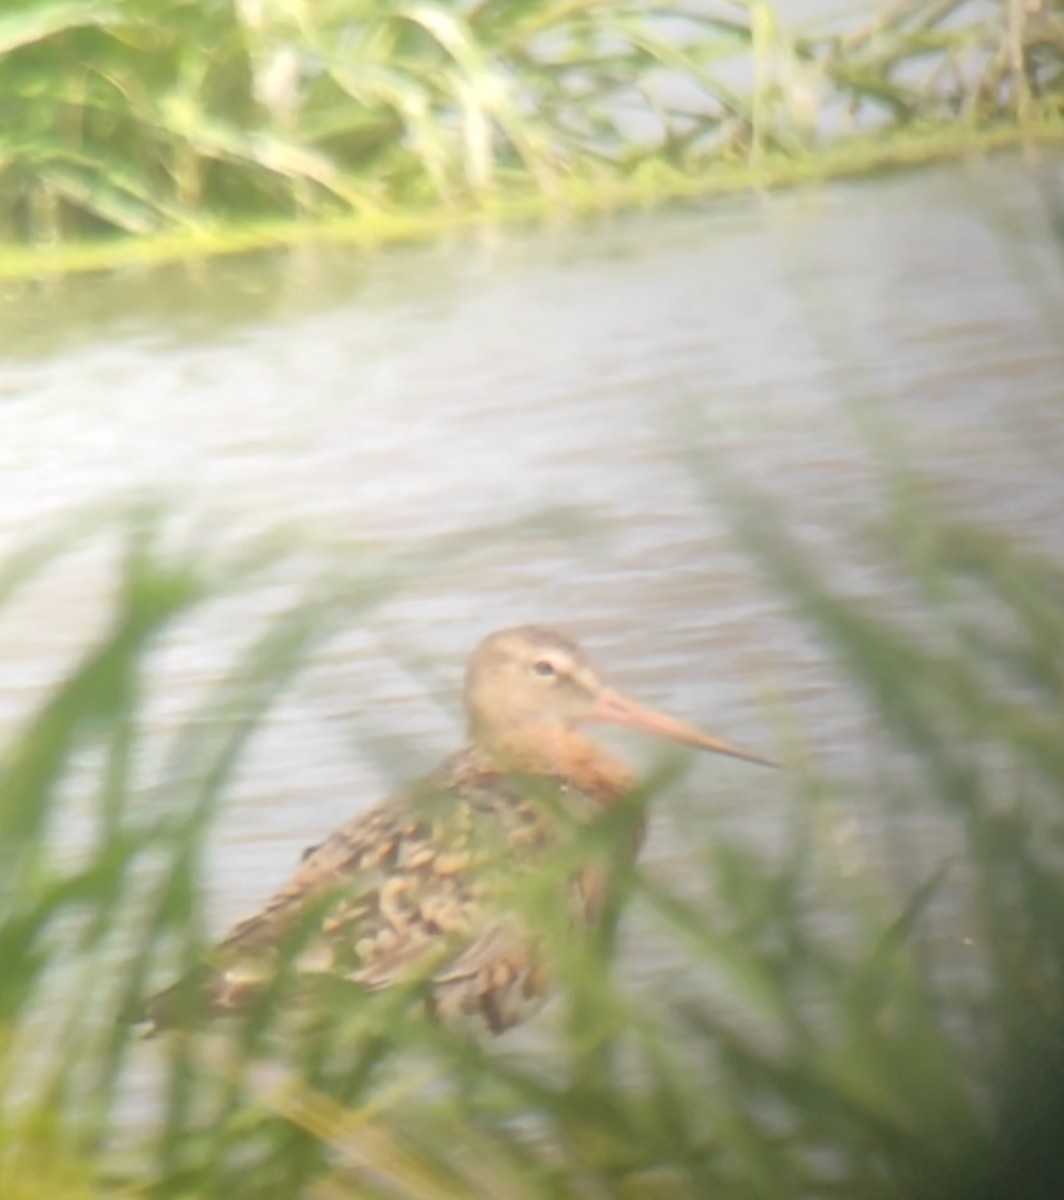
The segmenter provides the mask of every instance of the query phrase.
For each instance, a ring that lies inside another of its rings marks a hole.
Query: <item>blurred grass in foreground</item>
[[[415,992],[356,1000],[347,992],[297,1033],[281,1034],[278,1007],[269,1000],[224,1043],[180,1035],[142,1045],[120,1017],[210,941],[200,902],[204,841],[244,748],[276,696],[340,622],[356,620],[403,580],[375,577],[320,585],[255,635],[177,734],[147,790],[138,778],[152,652],[172,629],[211,601],[253,585],[270,566],[268,556],[224,563],[176,551],[159,520],[139,514],[128,520],[111,624],[4,747],[0,783],[0,1192],[6,1200],[83,1200],[135,1195],[215,1200],[330,1197],[529,1199],[603,1197],[854,1198],[1061,1195],[1060,1080],[1064,1075],[1064,733],[1064,576],[1058,567],[985,531],[937,519],[930,503],[899,478],[882,546],[921,589],[934,633],[930,640],[839,598],[820,579],[776,512],[748,497],[729,500],[743,542],[815,627],[879,715],[884,731],[918,764],[922,805],[961,835],[981,969],[944,986],[926,962],[928,909],[949,881],[949,863],[938,863],[901,898],[866,875],[843,879],[822,818],[831,801],[816,778],[797,771],[779,784],[793,792],[787,847],[771,861],[710,833],[708,902],[679,895],[637,869],[616,879],[608,921],[589,944],[568,935],[549,886],[530,886],[528,918],[550,938],[563,1016],[547,1059],[467,1041],[424,1021]],[[714,994],[636,996],[617,978],[615,930],[625,904],[637,905],[658,937],[673,942]],[[53,831],[69,809],[71,774],[91,762],[88,835],[76,854],[57,849]],[[30,587],[58,551],[41,543],[0,571],[0,603]],[[586,851],[603,859],[629,835],[634,812],[620,811],[587,837]],[[824,909],[842,918],[847,937],[825,934]]]

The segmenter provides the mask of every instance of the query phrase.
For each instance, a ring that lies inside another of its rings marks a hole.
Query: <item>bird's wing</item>
[[[148,1000],[143,1015],[157,1031],[203,1015],[241,1010],[276,973],[280,949],[290,937],[301,964],[312,970],[316,958],[320,969],[331,969],[332,954],[321,938],[338,913],[343,912],[350,928],[361,914],[368,918],[379,905],[374,903],[374,892],[382,889],[382,881],[410,838],[418,836],[417,821],[406,812],[400,800],[388,800],[350,820],[305,854],[294,874],[257,912],[236,924],[195,969]]]
[[[305,853],[301,864],[285,884],[273,894],[259,911],[236,924],[217,945],[215,957],[222,962],[274,949],[279,941],[320,901],[324,904],[333,895],[339,904],[342,897],[350,897],[358,892],[361,884],[392,868],[402,852],[405,843],[419,835],[418,822],[410,817],[396,801],[387,801],[347,822]]]
[[[169,990],[192,989],[215,1011],[239,1009],[275,971],[279,952],[290,946],[300,972],[331,974],[374,989],[429,971],[434,980],[454,981],[475,975],[504,943],[515,948],[519,940],[512,918],[500,916],[499,883],[552,839],[550,829],[517,783],[483,767],[469,752],[453,757],[415,787],[353,818],[308,853],[292,877],[257,913],[236,925],[211,953],[206,970]],[[149,1004],[149,1013],[166,1014],[166,1005]]]

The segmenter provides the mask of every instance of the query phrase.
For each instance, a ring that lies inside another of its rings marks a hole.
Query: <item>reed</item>
[[[366,239],[403,236],[458,217],[610,204],[649,203],[680,192],[751,186],[859,169],[924,153],[957,153],[1000,136],[1059,137],[1064,43],[1050,7],[968,0],[896,0],[817,27],[789,27],[768,0],[743,0],[718,12],[635,0],[529,0],[397,5],[368,0],[278,6],[247,0],[17,0],[0,15],[0,239],[37,248],[127,237],[199,251],[243,244],[252,228],[258,241],[285,241],[353,221]]]
[[[542,1054],[471,1041],[426,1022],[416,994],[324,997],[318,1017],[288,1031],[275,996],[220,1045],[182,1034],[145,1046],[123,1020],[155,982],[198,957],[209,937],[200,902],[205,840],[245,747],[276,697],[341,622],[356,620],[429,559],[385,578],[377,573],[320,584],[236,649],[231,666],[143,777],[154,654],[178,626],[215,601],[264,584],[276,555],[184,552],[158,513],[111,515],[90,535],[118,546],[113,615],[62,681],[10,735],[2,757],[0,823],[0,1173],[5,1198],[85,1200],[127,1196],[467,1198],[626,1197],[873,1197],[1023,1194],[1025,1162],[1055,1179],[1060,1064],[1064,1059],[1064,858],[1060,853],[1064,759],[1059,732],[1064,696],[1064,576],[1057,565],[985,531],[945,519],[904,471],[894,474],[879,546],[924,599],[924,621],[899,625],[856,606],[826,584],[777,511],[695,462],[733,518],[738,538],[806,618],[878,716],[885,745],[906,759],[921,808],[954,834],[955,849],[939,858],[904,854],[898,875],[848,865],[835,835],[839,803],[814,772],[797,768],[779,785],[793,793],[786,839],[772,856],[715,834],[693,855],[701,885],[681,892],[640,869],[615,879],[611,918],[591,943],[576,941],[543,887],[528,895],[528,915],[550,941],[560,997]],[[649,995],[627,985],[618,964],[617,922],[635,915],[682,960],[687,984]],[[976,969],[943,973],[935,910],[945,895],[963,898]],[[14,600],[85,532],[33,545],[0,572],[0,606]],[[862,801],[889,823],[904,800],[887,772],[870,779]],[[624,810],[581,849],[608,862],[635,814]],[[75,855],[57,834],[75,811],[86,824]],[[676,768],[668,763],[638,802],[650,803]],[[149,1076],[153,1101],[129,1100]]]

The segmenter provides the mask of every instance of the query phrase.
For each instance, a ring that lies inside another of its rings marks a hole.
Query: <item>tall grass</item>
[[[124,1021],[154,983],[198,958],[209,936],[200,901],[205,839],[246,745],[276,695],[341,620],[354,620],[397,582],[374,575],[317,589],[253,635],[144,780],[145,713],[155,651],[178,625],[218,598],[255,586],[271,563],[182,553],[159,518],[137,514],[105,535],[122,544],[112,620],[59,685],[11,735],[0,760],[0,1171],[4,1197],[74,1200],[98,1196],[467,1198],[704,1197],[759,1198],[1059,1194],[1060,1067],[1064,1061],[1064,861],[1060,809],[1064,793],[1064,577],[1058,566],[984,531],[939,518],[931,501],[900,475],[881,544],[925,596],[925,627],[897,626],[833,593],[766,503],[734,492],[726,502],[742,542],[806,617],[878,715],[884,735],[911,759],[923,808],[958,834],[957,861],[932,861],[901,895],[872,874],[840,871],[830,795],[818,778],[796,769],[776,784],[792,794],[785,846],[771,858],[715,835],[704,851],[704,886],[681,893],[641,869],[613,873],[608,918],[590,942],[574,938],[552,898],[573,862],[565,857],[528,883],[527,916],[546,936],[561,998],[540,1051],[477,1043],[425,1021],[414,981],[407,992],[369,998],[340,991],[297,1029],[281,1027],[285,1008],[270,996],[245,1024],[214,1042],[180,1034],[143,1045]],[[633,907],[648,935],[671,945],[690,969],[690,985],[661,996],[629,987],[618,968],[617,929]],[[934,906],[949,887],[968,896],[978,969],[946,977],[935,968]],[[670,779],[669,766],[633,803],[567,851],[613,863],[639,812]],[[42,543],[0,573],[0,603],[31,587],[58,549]],[[76,806],[91,816],[76,855],[54,834]],[[871,783],[867,802],[889,808],[897,797]]]
[[[368,224],[397,211],[427,213],[506,203],[536,194],[569,203],[619,185],[650,186],[663,173],[701,179],[770,158],[808,169],[822,140],[862,128],[913,136],[928,125],[951,130],[955,149],[969,132],[1005,121],[1029,126],[1060,114],[1063,42],[1051,9],[1014,2],[984,5],[967,0],[883,0],[864,17],[816,28],[790,28],[768,0],[747,0],[718,9],[638,0],[534,0],[393,4],[370,0],[275,4],[246,0],[10,0],[0,17],[0,238],[52,244],[70,238],[176,231],[200,234],[217,226],[353,214]]]

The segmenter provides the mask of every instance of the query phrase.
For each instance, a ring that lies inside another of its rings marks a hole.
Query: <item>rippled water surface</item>
[[[101,501],[140,492],[170,496],[185,526],[198,522],[226,541],[280,534],[293,547],[283,579],[200,618],[166,649],[155,716],[160,739],[189,711],[250,629],[307,580],[332,565],[388,568],[412,548],[563,507],[583,519],[504,529],[473,557],[434,569],[343,634],[283,701],[246,761],[220,826],[212,910],[220,927],[261,900],[293,865],[300,847],[456,743],[462,734],[457,692],[464,655],[487,630],[519,622],[548,623],[580,636],[608,676],[641,698],[771,753],[786,726],[854,796],[872,750],[863,709],[815,640],[736,547],[706,485],[724,469],[781,499],[794,526],[840,585],[895,613],[907,604],[859,536],[881,508],[883,431],[899,436],[945,503],[1059,554],[1064,551],[1063,279],[1036,182],[1013,158],[533,232],[495,232],[367,257],[335,247],[7,290],[0,295],[0,542],[4,546]],[[71,556],[0,622],[0,722],[12,723],[102,619],[109,580],[107,554],[95,549]],[[694,838],[718,824],[770,843],[788,805],[785,781],[750,766],[718,760],[693,764],[681,816],[660,822],[648,854],[661,870],[683,872]]]

